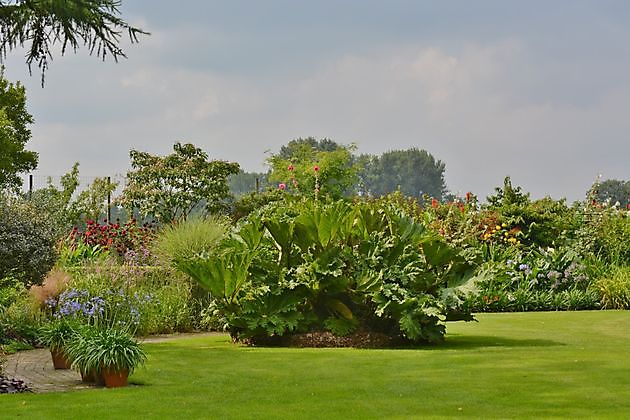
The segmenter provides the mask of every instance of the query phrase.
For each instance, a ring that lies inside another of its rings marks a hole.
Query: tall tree
[[[352,153],[354,146],[346,146],[340,145],[328,139],[317,140],[309,136],[309,138],[292,140],[289,144],[283,147],[278,154],[271,156],[267,161],[271,169],[268,179],[270,183],[276,183],[280,188],[292,192],[310,196],[319,194],[336,198],[348,193],[357,183],[357,174],[360,168],[356,163]]]
[[[380,156],[362,156],[361,160],[366,161],[365,169],[361,174],[363,184],[368,193],[377,196],[389,193],[398,190],[409,196],[420,197],[426,194],[437,199],[441,199],[446,191],[446,186],[444,178],[445,164],[441,161],[435,159],[428,151],[413,148],[406,150],[395,150],[384,153]]]
[[[304,138],[299,138],[292,140],[286,145],[282,146],[277,156],[278,156],[284,159],[298,158],[297,155],[302,154],[306,151],[311,152],[330,152],[341,149],[345,147],[328,138],[323,138],[319,140],[313,137],[308,137]]]
[[[626,208],[630,205],[630,181],[626,181],[614,179],[609,179],[598,183],[595,187],[597,200],[601,202],[609,202],[612,206],[618,201],[621,207]]]
[[[24,87],[19,82],[15,84],[6,81],[3,67],[0,71],[0,189],[16,189],[23,184],[19,174],[35,169],[37,165],[38,154],[24,149],[31,136],[29,125],[33,123],[33,118],[26,109],[26,95]]]
[[[259,192],[267,188],[267,174],[254,172],[246,172],[242,170],[239,173],[231,175],[228,180],[230,191],[235,197],[238,197],[256,191],[257,186]]]
[[[127,175],[127,184],[122,194],[121,203],[130,210],[137,208],[142,215],[152,217],[162,223],[168,223],[186,218],[196,206],[205,200],[207,212],[215,212],[221,210],[223,200],[229,197],[229,189],[227,179],[230,175],[238,173],[239,164],[215,160],[210,162],[205,152],[191,144],[176,143],[172,154],[165,156],[157,156],[135,150],[130,151],[132,169]]]
[[[0,60],[4,60],[8,52],[18,47],[27,47],[26,62],[31,73],[33,62],[42,72],[42,86],[44,82],[44,74],[52,57],[51,46],[60,43],[62,56],[69,47],[75,51],[82,45],[86,47],[90,54],[95,54],[104,60],[110,55],[116,62],[120,57],[127,57],[119,45],[122,32],[127,32],[131,42],[138,42],[138,35],[149,33],[130,25],[120,17],[121,0],[0,0]]]

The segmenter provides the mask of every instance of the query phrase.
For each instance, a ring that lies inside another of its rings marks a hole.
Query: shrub
[[[57,238],[55,231],[47,221],[45,214],[40,213],[27,202],[20,199],[0,197],[0,278],[11,277],[19,280],[26,285],[36,284],[41,282],[56,260],[56,250],[55,246]]]
[[[117,222],[109,222],[101,223],[92,220],[88,220],[86,229],[83,233],[76,229],[71,232],[68,244],[72,249],[80,249],[81,243],[91,248],[92,255],[97,247],[114,252],[119,256],[125,258],[138,258],[149,259],[148,249],[155,234],[155,225],[147,223],[139,225],[135,219],[131,219],[126,223],[122,225]]]
[[[630,212],[626,211],[618,211],[614,209],[610,209],[604,212],[599,222],[595,231],[595,252],[598,257],[609,263],[619,265],[630,265]]]
[[[251,216],[237,227],[233,236],[226,238],[214,255],[186,261],[178,266],[211,292],[215,307],[223,316],[232,335],[237,338],[281,337],[292,333],[326,329],[338,334],[348,334],[360,328],[404,337],[412,341],[438,341],[442,339],[445,329],[443,324],[452,308],[445,302],[456,300],[455,287],[468,277],[466,272],[470,268],[456,252],[426,227],[391,206],[368,203],[350,204],[340,200],[326,204],[310,200],[288,202],[265,208],[260,214]]]
[[[16,300],[25,293],[26,290],[23,283],[19,280],[12,277],[7,277],[0,279],[0,308],[6,307]]]
[[[38,340],[38,330],[43,320],[43,316],[39,310],[35,308],[29,298],[26,295],[22,295],[10,305],[4,308],[0,308],[0,344],[5,344],[11,341],[33,345],[37,344]]]
[[[630,267],[626,266],[622,267],[613,267],[609,274],[599,279],[595,284],[601,294],[601,303],[604,308],[609,309],[630,309]]]
[[[237,221],[260,209],[261,208],[270,203],[284,200],[285,193],[279,189],[272,189],[262,192],[253,192],[243,195],[233,202],[231,216],[234,221]]]

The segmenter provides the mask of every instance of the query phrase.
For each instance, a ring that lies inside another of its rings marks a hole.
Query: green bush
[[[260,209],[261,208],[270,203],[284,200],[286,193],[279,189],[271,189],[261,192],[252,192],[241,196],[232,203],[231,216],[234,221],[237,221]]]
[[[26,293],[26,289],[23,283],[19,280],[12,277],[7,277],[3,278],[0,278],[0,308],[6,307],[17,300]]]
[[[40,283],[55,262],[57,255],[55,246],[58,239],[55,229],[48,222],[45,214],[40,213],[26,201],[15,198],[0,197],[0,278],[11,276],[27,285]]]
[[[630,265],[630,213],[626,211],[609,210],[604,213],[597,224],[597,228],[595,232],[595,253],[597,257],[611,264],[622,265]]]
[[[598,280],[595,284],[601,294],[601,303],[603,308],[610,309],[630,309],[630,266],[623,266],[621,267],[613,267],[609,274],[604,276]]]
[[[380,332],[414,341],[440,341],[445,331],[444,322],[452,309],[446,302],[456,302],[456,287],[469,277],[470,269],[457,252],[426,227],[392,206],[373,202],[352,204],[342,201],[323,203],[311,200],[288,200],[280,205],[271,205],[238,225],[233,235],[225,239],[213,256],[195,258],[181,263],[179,267],[211,292],[216,310],[223,316],[232,335],[237,338],[281,337],[296,332],[329,330],[337,334],[347,334],[360,329]]]
[[[38,343],[38,333],[39,327],[44,319],[41,312],[35,308],[29,298],[23,294],[21,296],[9,306],[4,308],[0,307],[0,344],[6,344],[12,342],[27,343],[25,344],[34,345]]]

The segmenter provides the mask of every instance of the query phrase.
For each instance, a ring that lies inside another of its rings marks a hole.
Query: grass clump
[[[191,217],[181,222],[167,226],[162,230],[154,241],[152,247],[152,252],[161,263],[175,267],[181,262],[202,255],[210,254],[227,233],[228,227],[227,221],[222,218],[215,216],[203,217]]]

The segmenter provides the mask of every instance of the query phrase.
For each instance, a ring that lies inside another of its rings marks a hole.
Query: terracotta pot
[[[50,350],[52,358],[54,369],[70,369],[72,363],[70,362],[62,349],[57,348]]]
[[[87,383],[96,383],[94,384],[99,385],[103,386],[105,384],[102,375],[94,369],[87,372],[81,372],[82,382]]]
[[[104,367],[102,370],[102,376],[104,380],[106,388],[123,387],[128,386],[128,377],[129,373],[127,369],[120,369],[113,367]]]

